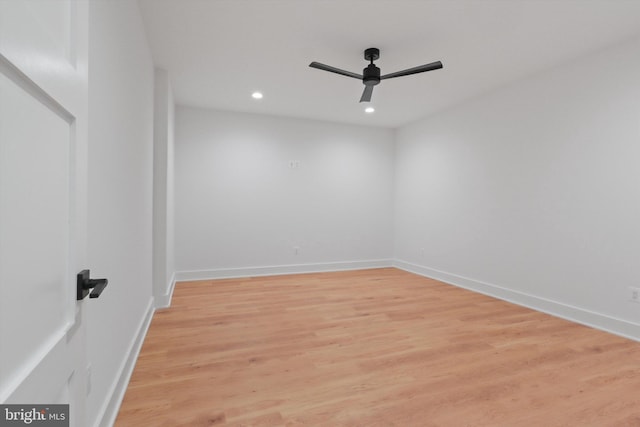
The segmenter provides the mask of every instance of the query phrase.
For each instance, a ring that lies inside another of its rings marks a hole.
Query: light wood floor
[[[176,288],[171,308],[155,314],[115,426],[235,426],[417,426],[499,426],[547,427],[558,426],[640,426],[640,344],[488,297],[394,269],[379,269],[363,271],[180,283]]]

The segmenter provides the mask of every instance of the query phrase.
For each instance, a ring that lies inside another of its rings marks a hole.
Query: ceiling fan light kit
[[[378,85],[380,81],[385,79],[410,75],[443,68],[442,62],[438,61],[427,64],[414,67],[385,75],[381,75],[380,70],[374,63],[380,56],[380,52],[378,48],[369,48],[364,51],[364,58],[371,63],[363,69],[363,73],[359,74],[337,68],[314,61],[309,64],[310,67],[362,80],[365,88],[359,102],[370,102],[372,95],[374,86]]]

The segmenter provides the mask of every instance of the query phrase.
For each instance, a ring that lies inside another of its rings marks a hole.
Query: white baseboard
[[[480,281],[422,266],[399,260],[393,260],[393,266],[406,271],[427,277],[513,303],[571,321],[588,326],[640,342],[640,324],[638,324],[585,309],[536,296]]]
[[[156,309],[162,309],[170,307],[173,294],[175,288],[176,278],[176,273],[174,272],[171,277],[167,286],[167,293],[163,295],[154,297],[154,304]]]
[[[113,383],[98,416],[96,420],[95,427],[113,427],[121,404],[132,374],[145,337],[149,328],[154,312],[154,301],[150,298],[145,314],[131,343],[129,350],[120,367],[118,374]]]
[[[207,270],[185,271],[176,272],[175,281],[209,280],[227,278],[251,277],[290,274],[342,271],[376,268],[390,267],[394,264],[392,259],[384,259],[380,260],[352,261],[341,262],[320,263],[268,266],[216,269]]]

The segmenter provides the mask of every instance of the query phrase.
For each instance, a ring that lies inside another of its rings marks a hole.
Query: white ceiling
[[[140,0],[140,6],[156,66],[168,70],[177,103],[218,109],[317,119],[329,121],[390,127],[397,127],[529,75],[551,68],[577,57],[640,34],[640,0]],[[384,74],[439,60],[445,65],[442,70],[382,81],[374,90],[372,103],[377,110],[368,116],[358,102],[364,86],[358,80],[310,68],[308,63],[316,61],[358,73],[368,64],[363,58],[363,49],[374,46],[381,50],[381,57],[376,63]],[[258,102],[249,96],[256,90],[264,91],[264,98]]]

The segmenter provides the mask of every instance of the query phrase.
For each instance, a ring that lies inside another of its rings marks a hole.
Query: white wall
[[[391,264],[392,246],[393,133],[389,130],[294,119],[178,107],[176,114],[175,180],[176,264],[179,279],[362,267]],[[299,167],[290,168],[290,161],[298,162]]]
[[[87,413],[89,425],[110,425],[110,419],[118,405],[127,371],[132,365],[129,352],[138,344],[139,334],[152,313],[152,258],[152,202],[153,66],[136,2],[122,1],[91,1],[90,6],[89,85],[89,172],[88,249],[89,265],[93,277],[108,277],[109,284],[99,299],[87,301],[86,311],[87,337],[87,358],[91,366],[91,389],[88,399]]]
[[[629,286],[640,286],[638,263],[640,252],[640,88],[640,41],[636,40],[581,59],[474,100],[456,108],[402,128],[397,133],[395,203],[395,254],[398,266],[579,320],[640,338],[640,305],[630,302]]]
[[[172,91],[167,71],[156,68],[155,73],[154,104],[154,145],[153,154],[154,160],[153,177],[153,268],[154,298],[156,307],[165,307],[169,305],[174,283],[175,266],[174,261],[174,236],[173,211],[174,207],[173,192],[174,176],[173,172],[174,158],[174,103]]]

